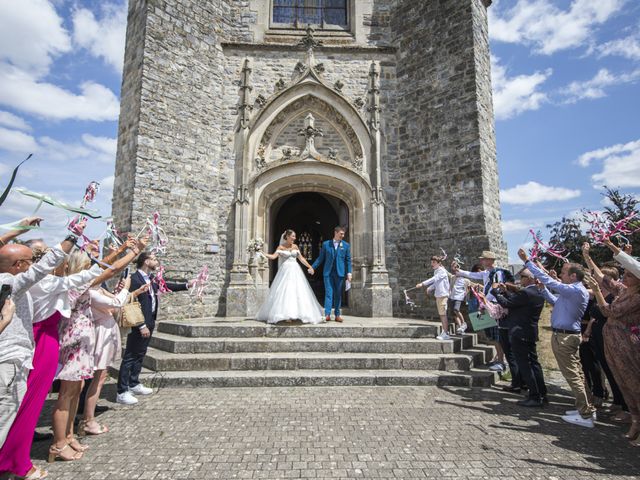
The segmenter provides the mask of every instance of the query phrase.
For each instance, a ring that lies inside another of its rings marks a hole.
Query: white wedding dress
[[[318,302],[308,281],[297,262],[298,250],[277,250],[276,252],[279,256],[279,268],[270,288],[268,295],[258,312],[256,319],[272,324],[285,320],[300,320],[304,323],[318,324],[324,321],[323,309]]]

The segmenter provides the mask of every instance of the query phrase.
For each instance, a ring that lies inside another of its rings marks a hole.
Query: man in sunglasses
[[[36,263],[33,262],[33,253],[29,247],[9,242],[32,227],[38,225],[43,219],[36,217],[28,217],[19,222],[19,228],[0,237],[0,285],[9,285],[11,289],[11,297],[15,305],[15,312],[11,321],[0,335],[0,447],[3,445],[26,391],[28,373],[32,366],[31,362],[33,354],[33,306],[29,289],[57,267],[76,244],[77,238],[73,235],[67,236],[62,243],[53,248]],[[83,223],[80,230],[84,229]]]

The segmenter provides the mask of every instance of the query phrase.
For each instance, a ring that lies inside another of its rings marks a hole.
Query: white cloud
[[[578,163],[584,167],[589,166],[593,160],[602,161],[602,171],[591,176],[595,188],[600,188],[605,185],[615,188],[631,188],[640,187],[640,139],[624,144],[619,144],[585,153],[579,157]]]
[[[115,164],[115,153],[116,139],[112,139],[104,137],[98,137],[87,134],[82,135],[82,142],[62,142],[49,137],[41,137],[39,140],[41,153],[48,159],[59,162],[68,162],[77,161],[94,163],[95,161],[106,164]]]
[[[30,131],[31,127],[25,120],[9,112],[4,111],[0,111],[0,125],[11,128],[14,128],[20,130]]]
[[[573,0],[567,10],[559,8],[549,0],[518,0],[513,7],[506,9],[501,9],[501,2],[494,2],[494,6],[489,10],[490,34],[493,40],[511,43],[517,43],[532,46],[536,53],[549,55],[561,50],[578,47],[588,42],[597,26],[605,22],[624,5],[625,0]]]
[[[590,165],[593,160],[600,160],[608,158],[616,154],[634,151],[635,150],[640,150],[640,140],[636,140],[625,144],[618,144],[588,152],[583,154],[578,158],[577,163],[581,166],[586,167]]]
[[[580,190],[574,190],[561,187],[554,187],[542,185],[533,181],[531,181],[525,184],[521,184],[509,189],[501,190],[500,194],[501,200],[505,204],[528,205],[544,202],[553,201],[560,201],[572,199],[580,196]]]
[[[37,150],[38,146],[35,140],[32,136],[17,130],[12,130],[0,127],[0,149],[15,152],[33,152]]]
[[[73,25],[73,39],[76,44],[86,49],[93,55],[103,59],[119,73],[123,70],[127,17],[127,2],[122,2],[118,4],[107,4],[102,6],[102,16],[98,20],[91,10],[84,8],[75,10],[72,17]]]
[[[497,120],[507,119],[529,110],[537,110],[544,102],[548,101],[547,95],[543,92],[538,88],[548,79],[552,72],[550,68],[543,72],[536,72],[530,75],[519,75],[511,77],[508,76],[506,67],[500,64],[498,58],[492,56],[492,75],[494,110],[495,116]]]
[[[502,220],[502,227],[503,233],[525,232],[529,230],[531,226],[528,222],[518,219],[514,219],[510,220]]]
[[[616,74],[610,72],[604,67],[591,79],[583,82],[575,81],[560,91],[560,94],[565,97],[565,103],[574,103],[580,100],[601,98],[606,96],[606,88],[627,83],[634,83],[640,80],[640,68],[628,73]]]
[[[68,119],[101,121],[117,119],[119,114],[119,101],[115,94],[109,89],[102,85],[92,82],[86,82],[80,85],[80,93],[76,94],[53,84],[40,81],[26,72],[6,64],[0,63],[0,103],[15,109],[44,118],[61,120]]]
[[[106,177],[99,181],[101,189],[105,191],[112,191],[113,189],[115,177],[116,176],[112,175],[107,177]]]
[[[627,37],[610,41],[595,47],[595,50],[600,57],[609,56],[620,56],[632,60],[640,60],[640,34],[636,34]]]
[[[54,56],[71,51],[70,37],[62,25],[62,19],[57,13],[51,2],[44,0],[0,0],[0,60],[6,60],[29,73],[41,75],[47,73]]]

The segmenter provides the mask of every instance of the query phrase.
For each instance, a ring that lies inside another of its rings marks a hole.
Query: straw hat
[[[495,254],[496,253],[494,253],[490,251],[483,251],[480,257],[478,258],[483,259],[495,259],[497,258]]]

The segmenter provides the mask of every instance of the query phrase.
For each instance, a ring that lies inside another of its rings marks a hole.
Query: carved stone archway
[[[298,62],[292,84],[281,86],[273,97],[260,102],[260,109],[250,114],[248,94],[251,89],[249,78],[249,60],[245,60],[242,73],[239,129],[236,134],[236,194],[234,214],[234,255],[227,297],[227,316],[252,316],[257,310],[268,289],[268,276],[253,249],[257,240],[269,238],[269,205],[283,196],[301,192],[326,193],[342,200],[349,208],[354,279],[351,294],[351,313],[366,316],[392,316],[392,303],[385,261],[384,236],[384,200],[382,196],[380,165],[380,137],[377,118],[379,107],[377,80],[378,68],[374,63],[370,71],[369,121],[337,88],[329,87],[321,78],[322,69],[314,62],[313,49],[309,47],[305,64]],[[295,119],[303,115],[305,123],[299,134],[305,137],[306,147],[299,152],[282,151],[273,155],[275,138]],[[337,158],[329,152],[316,151],[314,144],[315,138],[324,134],[315,125],[316,118],[328,123],[339,135],[349,158]]]

